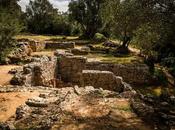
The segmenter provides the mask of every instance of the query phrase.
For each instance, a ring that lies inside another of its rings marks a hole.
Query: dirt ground
[[[11,116],[15,115],[16,109],[18,107],[21,105],[25,104],[25,101],[29,98],[40,95],[37,93],[39,92],[13,92],[11,93],[0,93],[0,122],[4,122],[8,120]]]
[[[1,66],[0,67],[0,85],[8,85],[9,83],[9,82],[13,76],[13,75],[7,73],[12,69],[20,66],[14,65],[3,65]]]

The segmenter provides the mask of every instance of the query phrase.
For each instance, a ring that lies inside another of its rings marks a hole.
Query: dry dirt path
[[[4,93],[0,93],[0,122],[4,122],[8,120],[11,116],[15,115],[16,109],[18,107],[21,105],[25,104],[25,101],[29,98],[36,96],[40,95],[39,94],[39,93],[35,91],[36,92],[18,92]]]
[[[14,75],[9,74],[8,72],[12,69],[20,66],[14,65],[0,65],[0,85],[8,85],[9,83],[9,82],[13,76]]]

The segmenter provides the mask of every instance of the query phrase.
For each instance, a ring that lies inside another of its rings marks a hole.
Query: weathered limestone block
[[[75,48],[75,43],[73,42],[45,42],[46,48],[47,49],[68,49]]]
[[[49,103],[46,99],[38,97],[35,98],[30,99],[29,98],[26,102],[27,105],[33,107],[47,107]]]
[[[58,64],[58,72],[61,77],[61,79],[65,82],[69,82],[73,83],[78,84],[80,83],[80,79],[82,74],[82,70],[85,68],[85,64],[87,59],[81,56],[65,56],[63,55],[59,57]]]
[[[73,48],[75,49],[71,49],[71,53],[73,53],[75,55],[88,55],[89,52],[84,50]]]
[[[102,88],[106,90],[110,90],[120,92],[122,92],[124,87],[123,82],[121,77],[119,77],[115,76],[112,72],[107,71],[91,70],[83,70],[82,73],[82,85],[85,86],[94,86],[96,88]]]
[[[30,40],[29,43],[33,51],[33,52],[37,52],[43,50],[45,47],[45,43],[34,40]]]

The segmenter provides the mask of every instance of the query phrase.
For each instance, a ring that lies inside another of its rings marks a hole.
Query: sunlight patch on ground
[[[60,40],[64,38],[65,38],[65,36],[55,36],[41,35],[18,35],[14,37],[17,39],[32,39],[40,41],[43,41],[53,39],[59,39],[57,40],[61,39]],[[71,40],[77,39],[79,37],[73,36],[67,36],[66,35],[66,39]]]

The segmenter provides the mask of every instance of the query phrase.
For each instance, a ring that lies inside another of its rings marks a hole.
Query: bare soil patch
[[[8,72],[12,69],[19,67],[20,66],[14,65],[2,65],[4,66],[0,66],[0,85],[8,85],[9,83],[9,82],[13,76],[14,75],[9,74]]]
[[[34,97],[32,96],[37,96],[39,95],[38,92],[34,91],[36,92],[20,92],[4,93],[0,93],[0,122],[4,122],[8,120],[11,116],[15,115],[16,109],[18,107],[21,105],[24,105],[26,100],[29,98]]]

